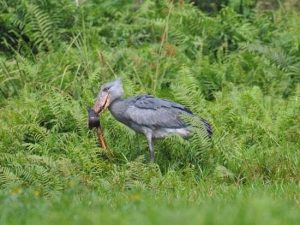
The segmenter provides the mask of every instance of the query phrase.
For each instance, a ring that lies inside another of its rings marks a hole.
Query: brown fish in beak
[[[88,108],[88,125],[89,129],[91,129],[96,128],[97,136],[100,147],[104,149],[106,151],[107,155],[110,159],[113,157],[113,153],[112,152],[107,146],[104,136],[103,131],[101,127],[100,121],[98,115],[94,110],[95,109]]]

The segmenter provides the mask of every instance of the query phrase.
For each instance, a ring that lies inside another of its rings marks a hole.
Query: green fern
[[[287,53],[281,49],[264,46],[260,44],[247,44],[242,46],[242,48],[245,48],[251,52],[256,52],[264,56],[268,59],[269,59],[271,63],[279,68],[285,72],[289,71],[291,67],[294,67],[299,60],[295,57]]]
[[[174,95],[175,99],[187,107],[192,111],[196,113],[200,113],[202,114],[206,111],[205,106],[205,101],[202,94],[202,90],[200,88],[199,83],[195,76],[192,72],[187,66],[183,66],[178,72],[178,78],[176,83],[175,81],[172,87],[172,92]]]
[[[55,32],[56,34],[55,26],[55,22],[46,12],[42,10],[39,6],[35,5],[28,4],[27,7],[28,12],[26,16],[27,24],[26,22],[25,31],[32,39],[34,45],[39,49],[41,49],[45,48],[49,50],[53,49],[53,47],[55,39]]]

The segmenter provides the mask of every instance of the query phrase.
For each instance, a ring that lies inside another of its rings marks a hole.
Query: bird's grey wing
[[[173,102],[161,99],[155,98],[151,96],[146,95],[144,96],[139,96],[131,99],[131,103],[124,115],[126,119],[139,125],[145,126],[151,128],[174,128],[187,127],[180,117],[180,114],[185,113],[189,113],[185,107]]]
[[[143,95],[135,97],[134,98],[134,105],[139,108],[150,109],[157,109],[162,107],[167,108],[173,108],[174,110],[178,110],[178,112],[182,111],[187,113],[192,114],[192,113],[189,109],[182,105],[168,100],[164,99],[157,98],[150,95]]]

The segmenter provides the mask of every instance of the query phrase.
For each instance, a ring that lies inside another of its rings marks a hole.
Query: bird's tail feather
[[[208,134],[208,137],[211,138],[213,133],[213,129],[210,123],[206,120],[202,118],[200,118],[203,123],[204,126]]]

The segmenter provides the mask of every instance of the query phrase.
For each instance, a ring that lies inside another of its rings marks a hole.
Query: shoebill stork
[[[180,115],[184,114],[188,116],[194,116],[192,112],[184,106],[168,100],[158,98],[148,95],[142,95],[131,97],[124,99],[123,97],[124,93],[121,79],[117,79],[101,86],[93,108],[96,114],[98,114],[107,108],[108,108],[112,115],[120,122],[126,125],[135,131],[144,134],[148,142],[150,155],[150,161],[154,162],[154,150],[153,143],[155,139],[162,138],[171,134],[176,134],[182,137],[187,137],[191,135],[191,127],[185,123]],[[200,121],[205,129],[209,138],[212,134],[212,128],[206,120],[200,118]]]

